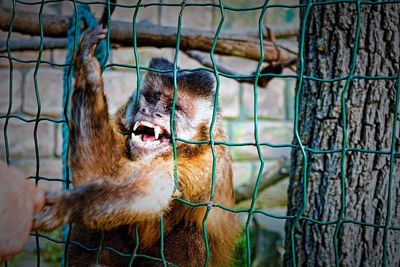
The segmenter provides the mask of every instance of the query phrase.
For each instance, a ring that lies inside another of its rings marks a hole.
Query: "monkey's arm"
[[[89,228],[106,230],[114,228],[121,225],[125,225],[153,218],[158,218],[163,210],[167,209],[172,199],[174,191],[174,186],[173,177],[165,173],[157,174],[151,171],[148,175],[137,177],[133,182],[126,181],[120,184],[111,184],[105,179],[101,182],[87,184],[75,187],[74,189],[61,193],[51,193],[47,195],[47,204],[44,210],[36,214],[33,229],[41,231],[50,231],[68,222],[83,224]]]
[[[71,166],[77,179],[83,177],[108,176],[114,173],[119,161],[121,151],[118,147],[118,143],[110,122],[106,98],[103,89],[103,82],[101,74],[100,64],[94,56],[95,49],[99,41],[105,37],[107,31],[100,27],[89,29],[84,32],[74,59],[74,63],[76,72],[76,79],[71,104],[70,137],[70,154]],[[80,181],[74,184],[79,184],[87,181]]]

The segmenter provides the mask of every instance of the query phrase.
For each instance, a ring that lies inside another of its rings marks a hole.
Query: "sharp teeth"
[[[134,132],[138,127],[140,124],[140,123],[141,122],[137,121],[134,126],[133,129]]]
[[[156,126],[154,129],[155,137],[155,139],[159,139],[159,135],[161,131],[161,130],[160,126]]]
[[[142,140],[141,139],[142,135],[136,135],[133,133],[132,132],[131,137],[132,141],[138,142]]]

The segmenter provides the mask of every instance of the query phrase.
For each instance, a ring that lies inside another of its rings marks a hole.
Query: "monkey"
[[[33,231],[50,231],[64,224],[71,223],[71,243],[68,247],[68,266],[85,266],[97,264],[104,266],[127,266],[131,259],[134,266],[162,266],[162,261],[149,259],[146,255],[160,259],[164,256],[167,262],[180,266],[201,266],[205,264],[206,252],[203,224],[207,208],[211,210],[205,224],[210,254],[208,266],[227,266],[231,263],[239,226],[236,214],[217,207],[215,203],[230,208],[234,208],[234,196],[231,159],[227,146],[215,145],[216,171],[213,203],[209,202],[212,191],[213,153],[210,142],[189,143],[181,140],[200,141],[209,140],[215,96],[215,79],[208,71],[177,71],[175,77],[177,82],[176,101],[173,108],[174,86],[173,64],[165,58],[153,58],[139,88],[113,116],[109,114],[100,65],[94,55],[97,44],[106,37],[107,29],[101,26],[85,30],[82,36],[74,60],[76,75],[71,101],[71,117],[69,123],[69,163],[72,170],[73,188],[63,192],[46,192],[46,207],[35,215]],[[220,109],[218,109],[213,131],[214,140],[226,141],[221,121]],[[108,247],[116,249],[128,255],[136,255],[133,259],[119,255]],[[174,165],[173,134],[176,138],[176,167]],[[162,217],[164,226],[162,251],[160,225]],[[208,205],[189,205],[178,199],[194,203],[208,203]],[[171,130],[171,115],[174,108],[174,123]],[[97,253],[90,250],[97,249],[101,241],[102,249]],[[178,174],[175,182],[174,167]]]

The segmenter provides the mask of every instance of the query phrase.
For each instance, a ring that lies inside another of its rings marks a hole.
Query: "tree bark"
[[[307,19],[304,48],[304,75],[326,79],[342,77],[346,78],[350,73],[356,41],[359,45],[356,57],[355,75],[380,76],[398,76],[400,59],[400,3],[386,4],[362,4],[360,8],[360,31],[359,40],[355,39],[357,20],[357,7],[355,3],[315,5],[311,8],[308,18],[305,18],[305,8],[302,9],[302,20]],[[288,215],[296,215],[301,211],[304,193],[307,193],[305,210],[302,215],[319,221],[334,222],[334,224],[324,225],[301,219],[294,229],[294,258],[291,252],[291,229],[295,220],[288,220],[286,226],[286,247],[285,264],[291,267],[296,259],[297,266],[335,266],[334,231],[342,207],[341,196],[342,157],[340,153],[319,154],[307,152],[306,192],[303,192],[304,179],[302,170],[305,160],[300,150],[296,147],[292,152],[291,178],[289,188]],[[399,136],[400,116],[394,118],[396,93],[399,87],[397,79],[375,79],[353,78],[345,95],[345,107],[347,111],[347,148],[358,148],[390,152],[394,133],[396,151],[399,151],[400,140]],[[375,224],[384,225],[388,215],[387,211],[388,187],[390,168],[390,154],[382,154],[348,151],[344,160],[345,196],[345,210],[343,219]],[[305,146],[316,150],[341,149],[343,145],[343,132],[341,94],[345,88],[346,80],[331,82],[319,82],[305,78],[300,89],[298,107],[298,130],[301,141]],[[345,222],[340,226],[338,234],[338,261],[340,266],[383,266],[384,244],[384,228],[378,228]],[[400,225],[400,158],[395,156],[393,177],[390,226],[398,229]],[[400,230],[388,230],[387,266],[400,266]],[[397,120],[397,131],[393,133],[393,121]],[[295,137],[293,143],[299,145]]]

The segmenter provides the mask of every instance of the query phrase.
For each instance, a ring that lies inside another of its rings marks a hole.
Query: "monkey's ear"
[[[213,96],[215,92],[215,79],[213,75],[207,71],[193,71],[195,72],[185,73],[178,78],[178,84],[185,90],[187,90],[196,95],[206,97]]]
[[[164,58],[152,58],[149,64],[149,68],[161,70],[173,70],[174,67],[172,63],[166,59]]]

